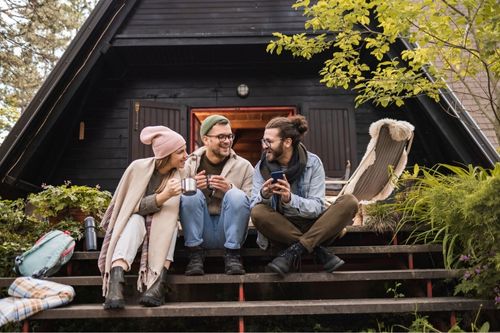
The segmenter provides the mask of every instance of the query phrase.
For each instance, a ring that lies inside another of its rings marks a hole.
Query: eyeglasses
[[[234,139],[234,135],[232,134],[228,134],[210,135],[206,134],[206,136],[210,137],[214,137],[218,139],[221,142],[225,141],[227,138],[227,140],[232,141]]]
[[[271,141],[268,139],[266,139],[262,138],[261,141],[262,145],[266,147],[266,148],[270,148],[271,146],[275,141]],[[281,141],[284,139],[280,138],[280,139],[276,141]]]

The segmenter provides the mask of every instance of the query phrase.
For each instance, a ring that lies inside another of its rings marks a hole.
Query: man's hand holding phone
[[[279,171],[275,171],[271,172],[271,178],[273,179],[272,183],[274,184],[278,182],[279,179],[284,179],[284,174],[282,170],[277,170]]]
[[[264,182],[261,189],[261,196],[266,199],[269,199],[274,192],[273,191],[274,184],[280,179],[284,179],[284,175],[283,171],[279,170],[280,171],[274,171],[271,173],[271,177]]]
[[[291,199],[291,194],[290,185],[287,180],[285,175],[283,179],[278,179],[277,183],[273,184],[272,190],[273,194],[277,194],[281,196],[281,202],[285,203],[289,203]]]
[[[275,171],[271,173],[271,178],[267,180],[264,184],[262,194],[269,194],[267,197],[270,197],[270,193],[271,194],[276,194],[281,196],[281,201],[285,203],[290,202],[291,198],[290,185],[287,180],[285,174],[281,171]],[[268,191],[263,191],[266,189]]]

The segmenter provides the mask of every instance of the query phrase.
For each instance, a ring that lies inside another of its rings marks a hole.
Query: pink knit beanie
[[[161,159],[166,157],[174,152],[186,144],[185,139],[181,135],[165,126],[150,126],[145,128],[141,131],[140,138],[141,142],[148,145],[151,144],[156,159]]]

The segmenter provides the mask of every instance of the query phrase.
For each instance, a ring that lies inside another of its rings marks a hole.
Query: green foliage
[[[24,199],[10,200],[0,200],[0,276],[14,276],[13,268],[15,256],[29,249],[42,235],[51,230],[69,231],[73,238],[80,240],[84,233],[84,226],[82,222],[74,219],[68,215],[63,215],[71,208],[79,208],[87,214],[93,216],[97,219],[101,218],[111,199],[111,194],[106,191],[101,191],[98,187],[78,186],[71,186],[68,181],[62,186],[44,186],[45,190],[39,193],[29,195],[28,202],[36,208],[33,214],[27,214],[26,205]],[[48,223],[47,218],[55,216],[62,217],[55,223]]]
[[[490,326],[489,322],[485,321],[479,328],[478,323],[479,316],[481,309],[477,312],[475,320],[471,323],[471,331],[474,332],[489,332]]]
[[[435,243],[442,244],[445,264],[446,268],[464,268],[465,272],[455,292],[474,296],[495,298],[498,304],[500,297],[500,256],[498,239],[500,239],[500,201],[497,196],[500,191],[500,163],[496,163],[494,170],[488,170],[478,167],[460,167],[448,165],[440,165],[431,169],[415,166],[412,173],[406,171],[399,180],[404,184],[411,184],[390,208],[398,211],[402,216],[398,229],[409,226],[413,231],[409,237],[416,242]]]
[[[73,219],[69,218],[65,218],[57,223],[56,224],[50,225],[49,229],[52,230],[57,230],[68,231],[71,236],[72,237],[76,240],[80,240],[83,238],[85,230],[84,229],[84,225],[81,221],[77,221]]]
[[[440,332],[439,330],[435,329],[433,325],[428,321],[428,316],[422,316],[415,312],[415,319],[407,329],[410,332],[421,332],[425,333],[432,332]]]
[[[395,282],[394,287],[391,287],[387,288],[386,292],[387,294],[391,294],[393,298],[402,298],[406,296],[398,290],[403,285],[399,282]]]
[[[365,332],[372,333],[377,332],[392,333],[394,330],[394,325],[388,327],[387,328],[385,323],[378,320],[377,321],[377,329],[368,329],[361,332]]]
[[[20,322],[11,322],[7,323],[1,327],[0,328],[0,332],[22,332],[22,323]]]
[[[379,233],[390,231],[394,233],[397,230],[401,215],[396,208],[391,206],[398,206],[392,202],[386,201],[379,201],[372,204],[364,205],[362,207],[364,219],[363,224],[369,229]]]
[[[413,314],[413,319],[408,327],[401,324],[388,325],[383,322],[377,321],[378,330],[371,329],[366,332],[391,332],[395,331],[398,332],[402,331],[413,332],[424,332],[428,333],[433,332],[442,332],[437,329],[434,326],[429,320],[429,316],[422,316],[416,310]],[[479,319],[480,309],[477,313],[475,318],[471,325],[469,332],[489,332],[489,322],[484,322],[481,327],[477,326]],[[465,332],[457,323],[451,327],[448,331],[448,333],[455,332]]]
[[[37,220],[24,214],[25,205],[23,199],[18,199],[14,201],[6,200],[0,200],[0,276],[15,276],[12,270],[15,256],[30,248],[35,241],[48,230],[48,223]]]
[[[445,81],[451,84],[458,83],[465,88],[461,93],[467,94],[494,126],[500,139],[500,114],[498,110],[498,94],[500,74],[500,55],[497,48],[500,35],[497,0],[459,0],[455,1],[439,0],[434,1],[392,0],[359,0],[347,1],[335,0],[323,1],[297,0],[292,7],[303,12],[307,19],[304,27],[306,32],[288,36],[281,33],[274,33],[275,39],[268,44],[266,52],[280,54],[285,50],[298,57],[309,59],[314,55],[326,51],[332,54],[320,71],[321,81],[327,86],[354,90],[357,94],[355,101],[359,105],[369,101],[385,107],[391,104],[402,105],[406,99],[424,94],[439,101],[439,90],[445,87]],[[410,48],[401,50],[400,42],[405,41]],[[478,95],[474,86],[479,86],[485,95]]]
[[[61,185],[57,186],[49,185],[42,185],[43,191],[28,195],[28,202],[33,205],[35,209],[34,214],[46,218],[59,216],[63,214],[62,218],[66,217],[70,217],[69,212],[70,209],[79,209],[84,213],[92,216],[97,219],[101,219],[110,202],[112,196],[110,192],[100,190],[99,186],[94,187],[73,185],[68,181]]]
[[[2,142],[4,138],[10,130],[13,125],[19,117],[19,113],[17,109],[9,105],[2,107],[0,102],[0,143]]]
[[[69,0],[65,1],[53,0],[5,0],[0,2],[0,139],[0,143],[19,116],[21,111],[25,109],[44,79],[52,69],[70,41],[77,31],[97,1],[93,0]]]

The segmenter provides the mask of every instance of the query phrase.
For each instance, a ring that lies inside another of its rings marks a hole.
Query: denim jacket
[[[318,217],[326,209],[325,202],[325,173],[322,162],[318,156],[310,152],[307,152],[307,163],[302,175],[298,181],[293,184],[291,191],[291,201],[282,205],[284,216],[295,216],[313,219]],[[276,210],[277,201],[273,195],[268,199],[261,197],[261,190],[264,180],[260,172],[260,160],[255,167],[254,172],[251,202],[251,209],[258,203],[263,203],[271,206]]]

